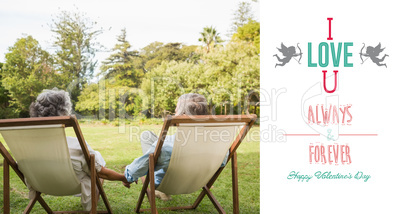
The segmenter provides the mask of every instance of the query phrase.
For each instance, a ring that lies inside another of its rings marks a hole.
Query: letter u
[[[334,79],[335,77],[335,80],[334,89],[330,91],[328,89],[327,91],[326,84],[326,72],[328,71],[324,70],[322,71],[323,73],[323,82],[324,90],[328,93],[332,93],[336,91],[337,85],[337,75],[338,71],[336,70],[334,70],[335,75]]]

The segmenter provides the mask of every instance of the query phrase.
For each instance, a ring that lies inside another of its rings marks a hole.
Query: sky
[[[199,45],[200,32],[207,26],[215,27],[223,39],[228,39],[226,36],[233,21],[233,14],[238,7],[239,3],[243,1],[250,2],[254,13],[254,19],[259,20],[259,4],[249,0],[204,0],[200,1],[190,0],[172,0],[168,1],[158,0],[141,1],[135,0],[128,1],[124,0],[105,1],[101,0],[96,1],[88,0],[84,1],[70,0],[38,0],[32,1],[8,0],[3,2],[0,11],[0,27],[1,31],[0,42],[0,62],[4,62],[8,47],[13,46],[17,39],[30,34],[38,41],[42,48],[51,53],[54,51],[52,44],[54,35],[51,31],[49,25],[54,17],[62,11],[78,11],[84,13],[93,21],[97,22],[97,27],[103,29],[104,33],[96,38],[99,42],[109,50],[117,43],[117,36],[121,33],[121,29],[126,28],[127,34],[127,39],[136,51],[155,41],[166,43],[171,42],[180,42],[186,45]],[[101,61],[108,57],[110,53],[97,53],[96,60]]]

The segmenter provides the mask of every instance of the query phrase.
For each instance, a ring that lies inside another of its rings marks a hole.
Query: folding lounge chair
[[[210,189],[224,168],[221,166],[228,151],[229,151],[228,161],[231,160],[232,166],[232,183],[233,205],[233,213],[239,213],[239,205],[237,175],[237,161],[236,150],[256,120],[256,115],[232,115],[228,116],[224,115],[209,115],[205,116],[186,116],[166,117],[154,153],[149,155],[149,170],[147,176],[142,178],[143,186],[135,210],[138,213],[147,210],[153,213],[157,213],[155,198],[155,192],[154,169],[167,133],[170,126],[176,125],[177,129],[170,163],[161,184],[155,189],[170,195],[185,194],[192,193],[202,188],[202,191],[194,203],[190,206],[160,208],[167,210],[181,210],[196,209],[205,196],[207,195],[219,213],[226,213],[211,192]],[[150,204],[151,209],[140,209],[146,193]]]
[[[37,201],[40,203],[47,213],[67,213],[64,211],[53,212],[41,196],[41,193],[57,196],[75,195],[81,193],[81,185],[73,169],[70,157],[65,134],[64,127],[73,127],[90,170],[91,174],[91,192],[92,208],[90,213],[97,213],[96,209],[97,205],[96,186],[97,186],[107,210],[99,213],[112,213],[110,206],[100,180],[96,173],[94,155],[90,155],[77,121],[75,117],[65,116],[61,117],[49,117],[0,120],[0,131],[13,156],[11,156],[1,141],[0,143],[0,151],[4,158],[3,164],[4,200],[3,213],[10,213],[10,199],[9,166],[14,170],[21,180],[25,183],[25,179],[37,193],[34,199],[31,200],[23,213],[29,213]],[[67,212],[70,213],[78,213],[76,212]],[[83,211],[78,212],[83,213]]]

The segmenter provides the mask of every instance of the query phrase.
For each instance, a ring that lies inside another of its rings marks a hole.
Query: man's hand
[[[122,181],[122,183],[126,188],[130,188],[131,187],[131,183],[126,181]],[[138,184],[138,181],[137,181],[132,182]]]
[[[122,181],[122,183],[126,188],[130,188],[131,187],[131,183],[126,182]]]

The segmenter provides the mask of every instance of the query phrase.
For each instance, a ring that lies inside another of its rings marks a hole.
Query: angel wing
[[[379,53],[381,52],[386,48],[382,48],[381,50],[381,43],[379,43],[375,48],[375,52]]]
[[[288,49],[282,42],[281,44],[281,48],[277,48],[281,53],[285,53],[283,52]]]

